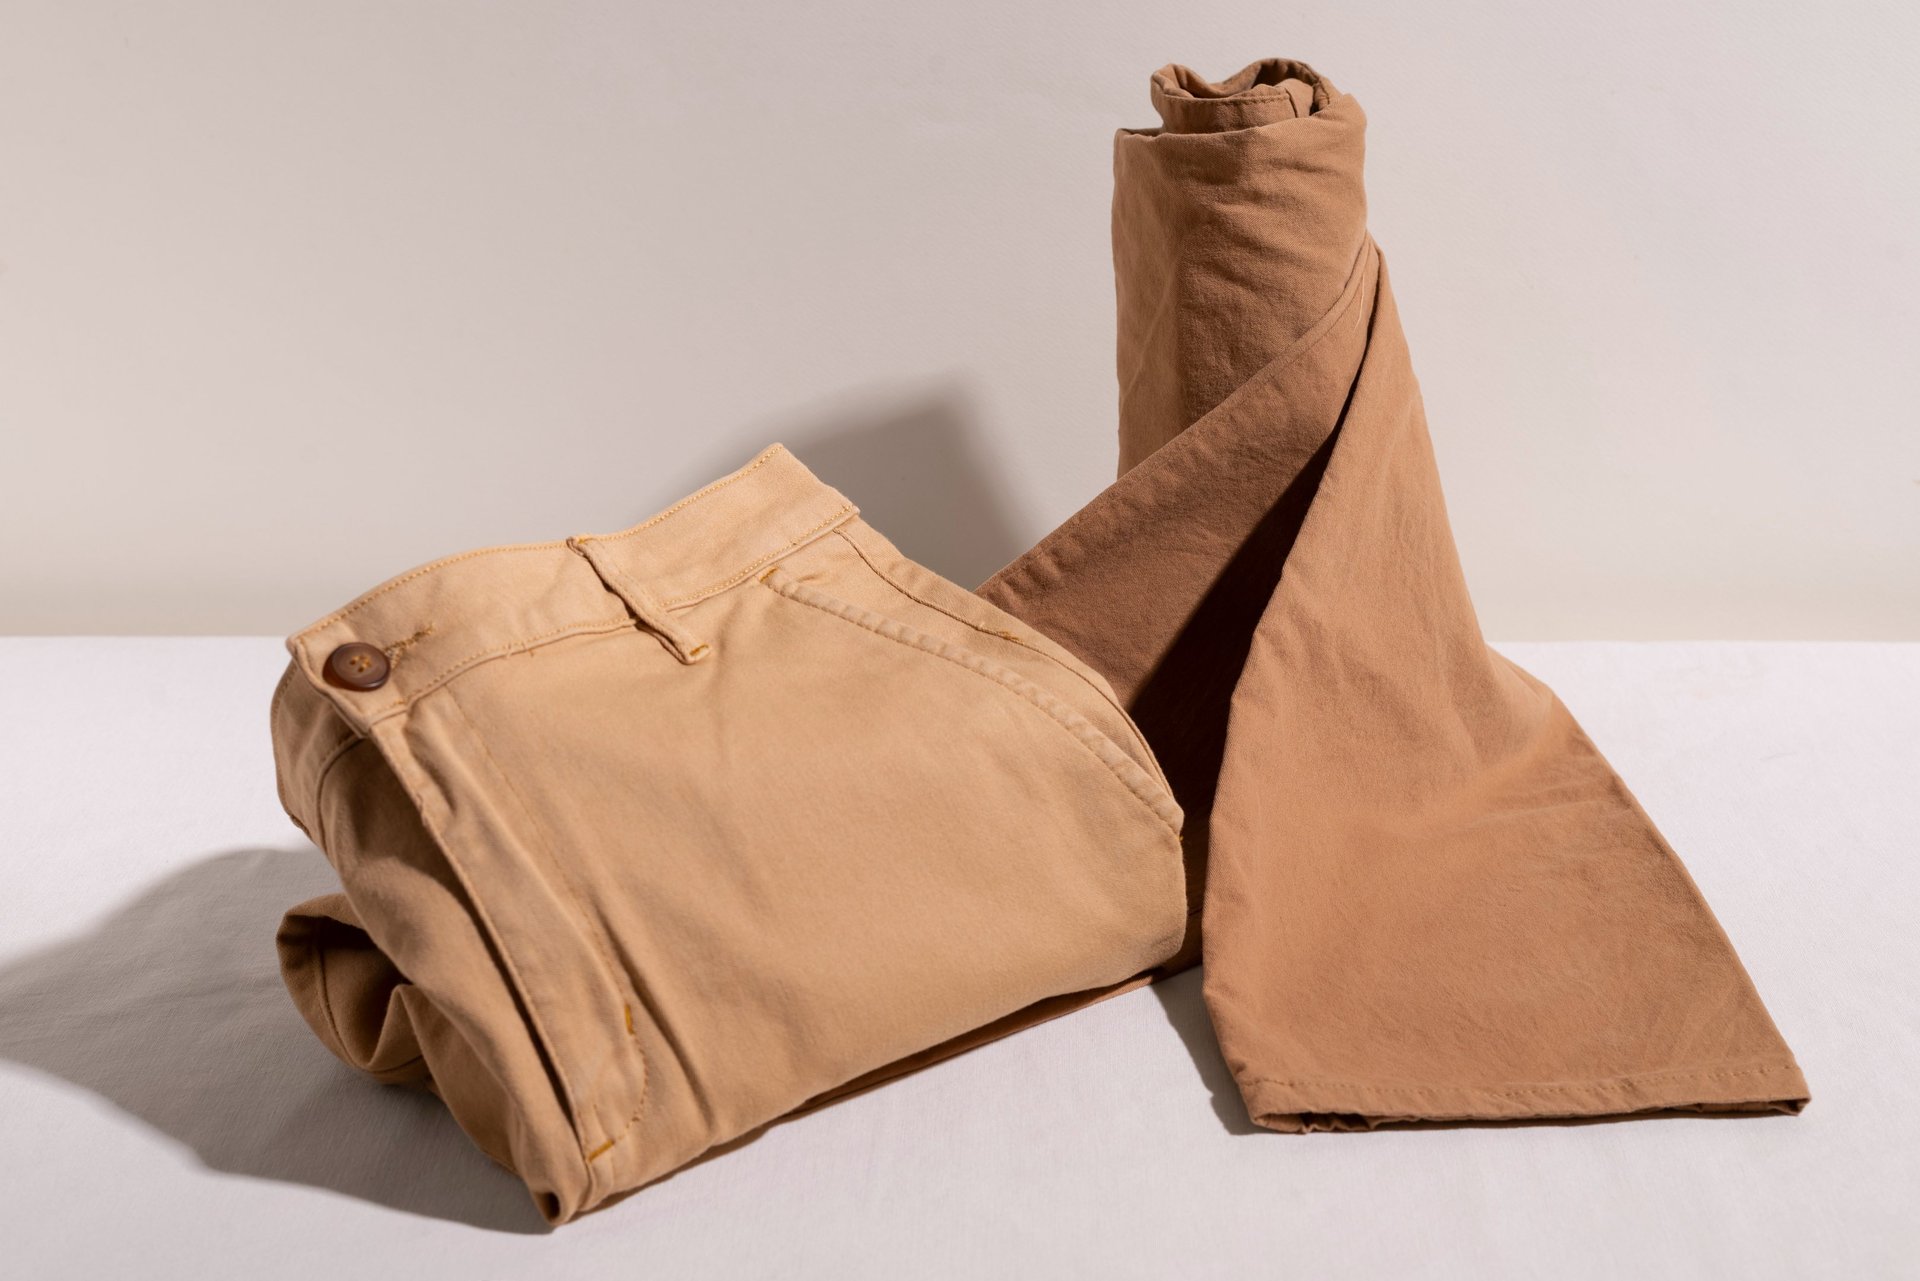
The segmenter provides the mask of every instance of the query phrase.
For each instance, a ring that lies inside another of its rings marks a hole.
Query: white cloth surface
[[[1920,1272],[1920,1111],[1909,1097],[1920,1062],[1920,644],[1511,644],[1498,647],[1556,687],[1682,855],[1806,1072],[1814,1099],[1800,1118],[1691,1118],[1285,1135],[1253,1130],[1215,1048],[1195,973],[1070,1015],[764,1133],[567,1227],[546,1231],[519,1182],[478,1153],[432,1096],[366,1081],[331,1057],[303,1024],[280,985],[271,938],[282,909],[335,883],[330,867],[278,809],[267,732],[268,698],[287,656],[277,638],[0,638],[0,851],[0,1272],[9,1277],[865,1277],[1892,1277]]]

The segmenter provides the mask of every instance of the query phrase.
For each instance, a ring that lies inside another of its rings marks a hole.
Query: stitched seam
[[[474,653],[448,666],[407,694],[362,713],[369,722],[380,719],[428,693],[468,666],[489,657],[531,647],[540,642],[574,634],[600,633],[630,629],[634,621],[624,614],[618,619],[591,620],[569,624],[535,636],[518,638]]]
[[[698,600],[739,584],[770,562],[778,559],[841,521],[856,510],[850,502],[843,505],[827,518],[788,541],[785,545],[761,555],[745,567],[726,578],[700,589],[661,601],[662,605],[668,607]]]
[[[1760,1067],[1713,1072],[1678,1069],[1659,1072],[1497,1089],[1471,1086],[1443,1087],[1374,1084],[1338,1078],[1306,1078],[1300,1079],[1250,1078],[1246,1083],[1305,1088],[1330,1086],[1352,1088],[1375,1093],[1433,1096],[1486,1095],[1497,1097],[1514,1097],[1543,1094],[1556,1094],[1574,1090],[1617,1087],[1668,1080],[1718,1080],[1761,1075],[1797,1069],[1792,1062],[1778,1062]]]
[[[708,643],[701,641],[669,616],[663,603],[621,567],[610,560],[603,562],[589,554],[586,559],[608,588],[620,596],[645,629],[664,642],[683,660],[689,660],[708,648]]]
[[[590,943],[599,955],[624,1006],[629,992],[636,1004],[640,998],[621,968],[615,963],[599,929],[593,925],[571,877],[553,852],[552,843],[538,824],[516,785],[491,752],[485,738],[449,689],[446,699],[467,726],[493,771],[514,798],[529,827],[533,830],[546,861],[552,867],[571,902]],[[632,1129],[644,1112],[649,1090],[648,1061],[627,1007],[623,1021],[639,1066],[640,1083],[634,1111],[618,1132],[612,1134],[587,1157],[588,1162],[602,1154]],[[503,935],[500,949],[504,958],[507,952]],[[531,1010],[533,1002],[529,991],[528,1005]]]
[[[534,1021],[536,1038],[551,1045],[551,1040],[539,1023],[539,1011],[531,999],[529,986],[521,975],[499,929],[495,925],[480,896],[473,892],[472,882],[452,854],[452,845],[444,832],[429,817],[421,796],[389,760],[389,765],[408,797],[426,830],[471,907],[483,933],[491,937],[510,984],[524,1001],[530,1018]],[[579,1097],[568,1078],[565,1066],[556,1052],[540,1056],[550,1062],[564,1097],[567,1111],[579,1122]]]
[[[784,596],[919,651],[937,656],[1004,688],[1044,714],[1091,754],[1177,837],[1180,828],[1170,815],[1171,802],[1140,782],[1146,773],[1090,722],[1066,704],[1014,672],[928,634],[794,580],[783,568],[776,566],[762,575],[758,581]],[[1096,743],[1107,744],[1104,753]]]
[[[368,595],[302,630],[301,635],[313,633],[350,616],[383,595],[414,579],[448,565],[480,556],[515,552],[564,549],[567,545],[566,540],[547,540],[539,542],[506,545],[477,549],[442,558],[420,567],[374,590]],[[688,505],[743,477],[772,459],[776,452],[770,448],[737,472],[713,482],[635,527],[610,535],[597,537],[596,541],[614,541],[631,536],[671,516]]]
[[[1016,633],[996,631],[916,594],[870,557],[860,543],[842,529],[838,534],[877,575],[906,597],[969,627],[982,634],[1003,638],[1046,660],[1078,680],[1104,702],[1118,712],[1136,741],[1151,758],[1153,752],[1132,719],[1118,702],[1085,674],[1046,650],[1030,644]],[[986,608],[998,609],[992,602],[977,597]]]
[[[315,841],[324,849],[325,830],[322,815],[321,796],[326,782],[337,763],[355,746],[368,740],[350,732],[332,747],[318,767],[312,793],[310,809],[321,839]]]
[[[290,663],[277,683],[270,702],[269,715],[270,726],[277,718],[278,711],[286,691],[294,674],[295,665]]]

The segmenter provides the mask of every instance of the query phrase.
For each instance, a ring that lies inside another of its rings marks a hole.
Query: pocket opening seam
[[[992,682],[1041,713],[1089,752],[1178,838],[1183,816],[1171,794],[1159,790],[1148,773],[1095,725],[1067,703],[1016,672],[978,654],[891,618],[797,580],[789,571],[777,563],[758,576],[758,582],[778,594],[912,649],[945,660]]]
[[[876,559],[846,527],[842,526],[834,531],[851,547],[877,576],[904,597],[983,634],[1001,637],[1044,659],[1088,687],[1092,692],[1121,716],[1137,743],[1158,768],[1152,749],[1131,716],[1112,694],[1102,689],[1082,671],[1046,650],[1030,644],[1015,633],[997,631],[930,600],[910,589]],[[976,596],[985,607],[1005,613],[990,601]]]

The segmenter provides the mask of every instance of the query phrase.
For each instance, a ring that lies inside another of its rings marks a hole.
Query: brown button
[[[365,690],[377,689],[386,682],[390,669],[390,664],[384,652],[375,646],[362,642],[350,642],[337,647],[328,657],[323,668],[330,682],[350,689]]]

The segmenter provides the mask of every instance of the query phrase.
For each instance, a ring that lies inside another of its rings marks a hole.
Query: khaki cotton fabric
[[[1302,62],[1266,58],[1215,84],[1170,63],[1149,84],[1162,125],[1115,134],[1112,229],[1118,300],[1119,480],[978,592],[1057,640],[1106,676],[1149,738],[1185,811],[1190,899],[1204,913],[1167,972],[1204,958],[1203,991],[1223,1052],[1255,1121],[1278,1130],[1368,1127],[1384,1121],[1592,1116],[1669,1108],[1798,1112],[1807,1085],[1721,928],[1672,849],[1553,692],[1484,645],[1458,564],[1415,380],[1381,252],[1367,232],[1362,166],[1366,118],[1359,103]]]
[[[287,639],[291,662],[271,704],[271,730],[282,804],[338,869],[344,890],[292,907],[277,934],[282,973],[301,1013],[332,1052],[376,1078],[432,1088],[482,1150],[523,1176],[547,1219],[561,1223],[782,1115],[1092,999],[1171,955],[1188,924],[1176,804],[1148,748],[1102,677],[1035,629],[905,557],[779,444],[643,524],[611,534],[470,551],[399,574]],[[329,680],[327,655],[350,641],[375,645],[391,658],[387,682],[367,691]]]

